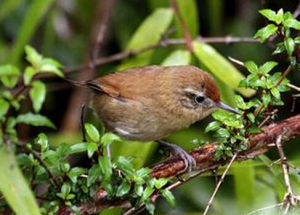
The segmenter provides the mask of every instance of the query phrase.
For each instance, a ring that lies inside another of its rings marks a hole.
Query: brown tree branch
[[[300,198],[300,197],[295,195],[293,192],[290,181],[289,172],[289,167],[287,161],[287,159],[284,153],[282,146],[282,135],[279,135],[277,138],[275,143],[279,154],[282,168],[285,186],[286,188],[286,192],[283,201],[283,203],[285,206],[284,214],[287,214],[289,210],[290,206],[294,206],[299,202]]]
[[[165,47],[177,45],[185,45],[186,43],[186,39],[166,39],[162,38],[159,42],[153,45],[147,46],[137,50],[126,51],[115,54],[105,57],[101,57],[95,60],[93,65],[96,67],[99,66],[118,61],[135,56],[141,53],[154,49],[158,47]],[[200,36],[196,38],[197,41],[205,43],[223,43],[227,44],[238,43],[257,43],[260,41],[258,40],[254,40],[253,38],[249,37],[234,37],[230,36],[220,37],[200,37]],[[69,67],[65,68],[65,73],[69,73],[76,72],[90,68],[91,68],[91,64],[83,64],[85,65],[81,65],[73,67],[74,68]]]
[[[236,158],[237,161],[241,161],[254,158],[256,156],[264,153],[276,145],[276,141],[279,136],[283,137],[281,138],[282,144],[295,137],[300,135],[300,115],[296,115],[280,122],[263,127],[263,133],[255,135],[249,138],[248,149],[238,154]],[[219,161],[215,159],[216,148],[218,143],[214,142],[202,147],[197,148],[191,151],[190,155],[194,157],[197,163],[196,171],[188,174],[184,181],[178,181],[165,188],[171,190],[183,184],[187,181],[199,175],[212,170],[225,164],[231,161],[231,157],[226,160]],[[131,204],[126,200],[107,200],[106,191],[100,190],[95,197],[93,202],[88,202],[81,205],[80,208],[81,214],[93,214],[106,208],[118,206],[116,207],[130,208]],[[179,156],[172,156],[163,162],[152,167],[151,177],[155,177],[159,178],[164,177],[174,177],[179,175],[185,167],[184,161]],[[63,215],[67,213],[62,213],[59,215]]]
[[[115,0],[106,0],[100,1],[98,0],[95,8],[94,23],[93,25],[89,43],[90,47],[88,53],[85,57],[85,61],[89,66],[84,69],[82,73],[76,78],[79,80],[88,80],[93,78],[95,71],[95,65],[94,61],[97,59],[101,48],[103,47],[105,35],[108,34],[106,30],[110,20],[110,18],[115,8],[114,9]],[[69,132],[76,131],[80,124],[80,116],[81,108],[82,104],[86,103],[87,97],[87,92],[81,89],[75,89],[71,96],[65,115],[62,122],[61,130],[64,132]]]

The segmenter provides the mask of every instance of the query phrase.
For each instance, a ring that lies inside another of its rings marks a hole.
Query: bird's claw
[[[170,148],[172,148],[171,149],[175,155],[177,155],[184,161],[185,167],[183,171],[181,172],[191,172],[196,165],[196,161],[194,157],[192,156],[187,152],[183,149],[177,145],[161,140],[158,141],[158,142]]]
[[[196,165],[196,161],[194,157],[193,157],[183,149],[179,147],[175,149],[174,150],[175,154],[179,156],[184,162],[185,166],[185,170],[184,168],[183,172],[191,172]]]

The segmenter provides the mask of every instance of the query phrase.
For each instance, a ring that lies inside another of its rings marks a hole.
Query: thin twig
[[[300,87],[298,87],[290,83],[287,83],[287,86],[297,91],[300,91]]]
[[[292,191],[289,177],[289,173],[287,164],[287,160],[282,148],[281,142],[282,138],[282,135],[278,136],[276,141],[276,145],[280,158],[283,172],[285,185],[286,187],[286,191],[287,193],[291,193]]]
[[[285,214],[287,214],[290,207],[291,206],[295,206],[300,199],[300,197],[295,195],[294,194],[292,190],[292,189],[289,176],[289,168],[287,163],[287,159],[283,151],[281,142],[282,140],[283,135],[279,135],[276,140],[276,146],[280,157],[281,163],[284,178],[285,188],[286,186],[286,191],[283,202],[286,206],[284,213]]]
[[[184,35],[186,42],[187,47],[190,52],[194,52],[193,51],[192,39],[191,36],[184,19],[182,15],[179,6],[178,8],[177,0],[170,0],[172,7],[174,10],[177,16],[182,29],[182,31]]]
[[[277,204],[273,204],[275,205],[268,206],[255,210],[251,212],[247,213],[247,215],[252,215],[263,211],[272,209],[278,207],[282,206],[283,204],[284,203],[279,203]]]
[[[279,86],[284,79],[284,78],[288,77],[287,76],[290,72],[292,68],[290,67],[292,66],[288,66],[287,68],[281,76],[276,83],[274,87],[275,87]]]
[[[295,94],[293,95],[292,96],[293,100],[292,105],[291,112],[294,112],[295,111],[296,103],[297,98],[300,97],[300,94]]]
[[[158,47],[165,47],[177,45],[182,45],[186,44],[186,40],[184,39],[170,39],[162,38],[158,43],[141,48],[142,49],[126,51],[115,54],[105,57],[101,57],[94,61],[94,66],[99,66],[103,65],[122,60],[127,58],[132,57],[147,51],[154,49]],[[195,40],[200,42],[207,43],[224,43],[228,44],[235,43],[257,43],[260,41],[258,40],[254,40],[253,38],[249,37],[233,37],[229,36],[221,37],[202,37],[198,36]],[[68,67],[64,69],[65,73],[70,73],[79,71],[90,68],[92,66],[88,64],[83,64],[85,65],[76,66],[72,68]]]
[[[206,215],[209,209],[212,204],[214,198],[218,191],[220,187],[220,186],[224,180],[225,177],[230,168],[235,160],[237,156],[237,153],[235,153],[231,159],[228,165],[223,173],[216,186],[212,195],[207,204],[204,212],[203,215]]]
[[[99,26],[96,27],[97,33],[96,32],[95,44],[93,44],[93,46],[91,56],[92,59],[91,60],[92,62],[90,63],[95,64],[93,63],[97,60],[99,53],[99,52],[103,43],[106,33],[107,26],[110,15],[110,13],[106,12],[107,13],[103,13],[103,15],[101,18],[101,22],[98,23]],[[104,9],[100,8],[103,10],[106,10],[106,8]]]
[[[43,165],[43,167],[51,179],[51,180],[56,187],[60,189],[60,183],[55,177],[48,167],[47,165],[41,157],[36,152],[32,150],[26,149],[27,150],[35,157],[33,158],[36,158],[41,165],[42,167]]]
[[[99,50],[103,48],[105,35],[103,34],[107,34],[107,31],[102,31],[108,28],[105,26],[109,25],[110,18],[113,13],[115,9],[114,5],[116,0],[104,0],[98,1],[95,7],[94,23],[92,27],[90,35],[90,39],[87,45],[91,45],[85,57],[85,64],[89,64],[77,78],[79,80],[89,80],[93,78],[95,73],[95,62],[93,62],[97,59],[98,53],[102,50]],[[87,92],[76,87],[69,100],[67,108],[61,124],[61,131],[65,132],[69,132],[73,131],[78,130],[80,123],[80,106],[85,103],[88,97]]]
[[[264,124],[265,126],[265,122],[266,124],[273,116],[274,118],[274,116],[278,111],[278,109],[275,109],[274,111],[270,113],[271,114],[267,116],[258,126],[260,129]]]
[[[236,64],[241,66],[244,67],[244,63],[241,61],[234,58],[230,56],[227,58],[234,63],[236,63]]]
[[[293,15],[296,19],[300,14],[300,2],[297,6],[296,10],[293,12]]]

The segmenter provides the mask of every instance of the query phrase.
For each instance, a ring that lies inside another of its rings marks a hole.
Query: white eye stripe
[[[204,92],[200,92],[191,88],[187,88],[183,90],[185,93],[192,94],[198,97],[198,96],[200,97],[202,97],[200,96],[205,97],[203,93]]]

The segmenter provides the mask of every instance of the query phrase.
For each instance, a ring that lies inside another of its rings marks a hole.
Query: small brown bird
[[[219,90],[214,79],[211,75],[193,66],[171,66],[167,67],[159,66],[145,66],[147,67],[135,68],[112,74],[82,83],[76,83],[92,89],[95,93],[91,101],[91,105],[103,122],[107,130],[113,132],[127,140],[148,141],[156,141],[172,147],[185,161],[188,167],[195,163],[194,159],[180,147],[161,140],[175,131],[185,128],[209,115],[217,108],[221,108],[236,113],[236,110],[221,102]]]

